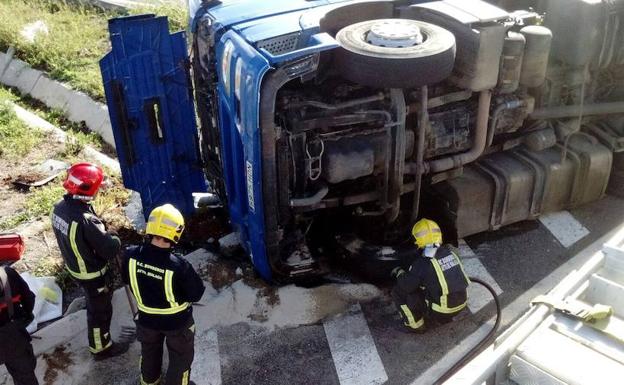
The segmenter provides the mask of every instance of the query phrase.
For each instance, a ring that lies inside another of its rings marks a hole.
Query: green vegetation
[[[109,229],[132,228],[125,214],[124,209],[130,198],[130,190],[125,189],[120,176],[105,168],[104,169],[105,175],[107,175],[106,186],[98,195],[93,204],[94,210],[102,219],[106,223]]]
[[[0,94],[0,161],[15,161],[28,154],[33,148],[41,143],[44,137],[43,133],[38,130],[30,129],[17,118],[12,107],[8,102],[9,98],[5,97],[4,94]]]
[[[0,221],[0,230],[4,230],[13,229],[23,223],[40,217],[49,215],[53,206],[64,194],[64,189],[59,184],[52,184],[36,189],[29,193],[23,208],[15,215],[4,220]]]
[[[47,71],[51,77],[64,82],[98,100],[103,101],[104,97],[101,76],[98,63],[100,58],[109,50],[107,19],[121,15],[119,12],[108,11],[64,0],[1,0],[0,8],[0,50],[6,51],[12,45],[16,50],[16,56],[37,68]],[[169,16],[171,30],[185,29],[187,21],[186,9],[170,6],[150,6],[130,11],[131,14],[150,13]],[[44,23],[48,31],[36,34],[32,42],[21,34],[24,27],[40,21]]]
[[[59,183],[53,182],[46,186],[34,189],[31,189],[23,206],[18,213],[6,219],[0,220],[0,230],[6,230],[13,229],[25,222],[49,215],[55,203],[64,195],[65,191]],[[93,202],[94,208],[108,224],[116,228],[128,226],[127,219],[122,208],[127,204],[130,196],[130,192],[124,188],[119,177],[115,175],[111,175],[107,181],[109,186],[101,191]]]
[[[76,287],[76,284],[69,272],[64,268],[64,264],[62,259],[50,257],[46,257],[38,260],[36,265],[33,266],[31,273],[36,276],[54,276],[56,282],[62,290],[64,293],[69,289]]]
[[[28,96],[20,96],[18,92],[0,85],[0,100],[8,100],[17,104],[35,114],[59,128],[68,133],[68,139],[64,149],[58,154],[61,158],[68,159],[75,157],[88,145],[98,150],[102,150],[105,146],[103,139],[99,134],[89,131],[85,125],[73,122],[67,119],[62,111],[49,108],[39,101]]]
[[[133,9],[128,12],[131,14],[142,14],[151,13],[160,16],[167,16],[169,21],[169,30],[172,32],[176,32],[182,30],[186,30],[188,22],[188,13],[186,7],[181,7],[170,4],[165,4],[161,5],[149,5]]]
[[[3,0],[0,4],[0,35],[0,49],[5,50],[10,46],[14,46],[18,57],[35,67],[45,70],[54,78],[68,83],[73,87],[101,100],[103,92],[98,60],[108,49],[108,43],[106,25],[106,16],[96,9],[68,3],[62,0]],[[21,34],[25,26],[40,21],[44,22],[48,33],[42,32],[35,35],[34,41],[30,41]]]

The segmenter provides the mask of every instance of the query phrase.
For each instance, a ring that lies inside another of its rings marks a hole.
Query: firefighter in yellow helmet
[[[157,384],[161,383],[163,344],[167,343],[169,364],[164,385],[183,385],[194,384],[190,379],[190,370],[194,355],[194,341],[195,327],[192,311],[192,303],[199,301],[205,289],[201,279],[189,262],[171,253],[173,245],[178,242],[184,229],[184,217],[173,205],[166,204],[153,209],[148,219],[146,233],[150,236],[144,245],[131,247],[126,250],[122,263],[122,278],[129,285],[138,305],[137,338],[141,343],[142,353],[140,366],[141,372],[141,385]]]
[[[407,272],[398,266],[392,272],[392,276],[397,280],[396,285],[392,292],[392,298],[400,314],[405,329],[409,331],[424,332],[426,328],[449,322],[466,307],[467,301],[466,289],[470,281],[465,273],[460,259],[450,247],[442,244],[442,234],[440,228],[434,221],[427,219],[421,219],[413,226],[412,233],[418,248],[418,255]]]

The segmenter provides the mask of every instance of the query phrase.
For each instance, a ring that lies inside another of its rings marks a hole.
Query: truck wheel
[[[336,38],[341,47],[337,49],[335,60],[337,69],[344,78],[362,85],[383,88],[411,88],[436,83],[448,77],[453,70],[456,48],[454,34],[440,27],[421,21],[405,19],[381,19],[361,22],[344,27],[337,33]]]

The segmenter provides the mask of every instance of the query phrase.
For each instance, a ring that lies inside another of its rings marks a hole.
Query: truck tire
[[[455,38],[452,33],[438,26],[421,21],[404,19],[381,19],[361,22],[342,28],[336,35],[336,39],[340,46],[335,55],[335,62],[336,68],[341,75],[348,80],[366,86],[382,88],[412,88],[437,83],[447,78],[453,70],[456,49]],[[423,42],[411,46],[397,47],[374,45],[366,41],[372,28],[380,24],[401,24],[403,28],[418,28]]]

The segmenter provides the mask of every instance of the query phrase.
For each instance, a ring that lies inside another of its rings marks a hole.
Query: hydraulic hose
[[[488,284],[480,279],[473,277],[469,277],[469,280],[473,283],[477,283],[486,288],[492,296],[494,300],[496,308],[496,317],[495,324],[487,335],[465,355],[440,377],[433,383],[436,385],[442,384],[446,381],[466,364],[475,357],[488,345],[493,341],[500,326],[501,318],[501,308],[499,299],[494,289]]]

